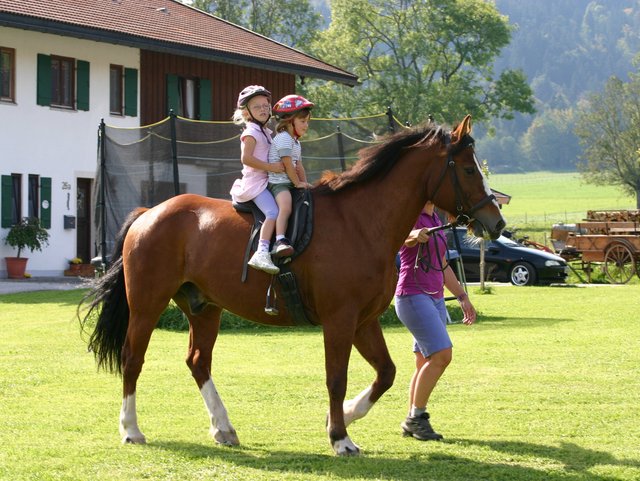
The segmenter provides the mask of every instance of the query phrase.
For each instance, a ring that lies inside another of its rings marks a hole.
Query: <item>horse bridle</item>
[[[497,200],[494,194],[487,195],[465,212],[463,203],[464,197],[455,167],[456,163],[453,157],[458,153],[468,147],[474,147],[475,140],[469,135],[465,135],[457,144],[451,144],[451,137],[448,133],[445,139],[445,143],[447,147],[448,155],[446,164],[440,175],[434,191],[428,198],[433,201],[448,171],[450,173],[451,179],[455,194],[456,210],[456,219],[453,225],[468,225],[473,219],[472,215],[491,201]]]
[[[473,219],[472,214],[490,202],[496,200],[495,194],[486,195],[478,202],[465,212],[463,204],[464,197],[455,167],[456,163],[453,157],[465,148],[474,146],[474,140],[470,135],[466,135],[455,145],[451,144],[451,137],[448,133],[445,138],[445,143],[447,147],[448,155],[446,164],[439,177],[435,188],[429,199],[433,201],[448,171],[450,175],[455,194],[456,210],[456,216],[455,221],[428,229],[430,235],[438,231],[450,228],[453,230],[457,225],[468,225]],[[425,256],[423,253],[423,247],[427,244],[419,244],[414,265],[414,279],[419,266],[424,270],[428,270],[432,268],[441,272],[445,270],[449,263],[448,261],[443,265],[440,261],[440,267],[434,266],[428,261],[425,266],[424,259],[430,257],[429,251]],[[436,241],[436,254],[438,259],[440,259]],[[432,295],[437,293],[428,292],[423,290],[427,294]]]

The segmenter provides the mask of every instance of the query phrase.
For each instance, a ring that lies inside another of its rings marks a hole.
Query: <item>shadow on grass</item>
[[[546,327],[561,323],[572,322],[576,322],[578,319],[565,318],[526,317],[520,316],[516,317],[492,316],[483,315],[481,312],[478,317],[478,324],[481,328],[502,327]]]
[[[597,465],[606,465],[639,467],[637,463],[620,461],[608,453],[580,448],[576,445],[565,443],[560,448],[517,442],[492,442],[469,440],[450,440],[459,444],[485,446],[509,455],[504,460],[492,463],[476,461],[460,456],[429,452],[427,443],[424,454],[413,455],[408,459],[398,459],[405,454],[398,453],[398,457],[381,454],[370,456],[364,455],[357,457],[340,458],[329,454],[309,454],[279,450],[270,450],[249,445],[231,448],[217,445],[213,446],[181,442],[152,442],[147,447],[174,452],[193,460],[218,460],[238,467],[256,469],[274,473],[273,479],[278,479],[278,473],[299,476],[300,480],[311,475],[322,477],[330,473],[332,477],[366,479],[421,481],[432,479],[442,481],[481,479],[512,481],[524,480],[531,481],[564,481],[571,479],[586,481],[617,481],[619,478],[593,474],[586,470]],[[564,469],[537,469],[533,467],[516,465],[510,456],[529,456],[542,457],[564,464]]]
[[[599,465],[607,465],[625,467],[640,468],[640,458],[627,460],[619,460],[607,452],[583,448],[573,443],[561,441],[558,446],[541,445],[514,441],[491,441],[467,439],[451,440],[463,445],[488,447],[493,450],[511,455],[526,456],[554,460],[563,465],[567,472],[587,475],[586,470]],[[585,478],[580,479],[601,479],[596,477]]]

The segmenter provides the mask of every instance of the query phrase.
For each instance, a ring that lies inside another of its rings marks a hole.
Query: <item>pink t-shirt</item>
[[[243,165],[242,174],[242,178],[235,180],[230,192],[232,199],[236,202],[246,202],[252,200],[266,188],[268,183],[268,175],[267,171]],[[244,130],[241,135],[241,151],[244,152],[245,144],[243,139],[248,136],[255,138],[256,144],[253,155],[259,160],[268,163],[268,156],[272,131],[265,127],[263,132],[259,125],[254,122],[248,122]]]
[[[410,247],[403,245],[399,252],[400,260],[400,267],[399,276],[395,296],[414,295],[427,293],[436,299],[444,297],[444,278],[441,268],[442,258],[445,254],[447,249],[446,238],[442,230],[431,234],[430,240],[422,247],[422,256],[429,255],[429,259],[424,261],[429,267],[426,272],[419,265],[417,269],[414,269],[416,257],[420,244]],[[428,228],[443,225],[436,213],[431,216],[422,211],[413,229]]]

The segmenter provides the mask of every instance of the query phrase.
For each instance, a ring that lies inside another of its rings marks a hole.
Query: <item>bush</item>
[[[32,252],[35,250],[42,251],[43,247],[48,245],[49,234],[47,230],[41,226],[39,219],[34,217],[28,218],[26,217],[21,219],[18,223],[11,227],[5,239],[5,244],[17,249],[17,253],[16,257],[20,258],[22,249],[28,249]]]
[[[162,314],[156,327],[159,329],[174,331],[189,331],[189,324],[187,318],[179,307],[172,301]],[[260,329],[272,329],[274,326],[261,325],[247,320],[227,311],[223,311],[221,321],[221,330]],[[380,322],[383,327],[401,326],[402,324],[398,317],[392,304],[380,317]],[[463,316],[460,306],[447,304],[447,308],[452,321],[461,323]]]
[[[172,300],[162,314],[156,327],[162,329],[172,331],[189,331],[189,323],[187,317]],[[273,326],[268,326],[255,323],[246,320],[234,314],[224,310],[221,317],[221,330],[254,329],[264,329],[273,328]]]

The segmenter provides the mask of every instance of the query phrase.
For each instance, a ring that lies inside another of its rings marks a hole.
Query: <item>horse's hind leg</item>
[[[360,353],[376,371],[377,375],[373,383],[354,398],[344,403],[344,413],[345,427],[352,422],[365,416],[373,406],[376,401],[391,387],[394,381],[396,369],[391,359],[378,321],[374,320],[366,323],[357,329],[354,340],[354,345]]]
[[[123,443],[143,444],[147,442],[145,437],[138,427],[136,407],[136,386],[144,361],[144,357],[151,335],[159,317],[167,303],[157,303],[152,310],[144,313],[132,310],[130,315],[128,328],[122,351],[123,401],[121,409],[119,429]]]
[[[189,347],[186,361],[199,388],[210,418],[210,433],[216,442],[227,445],[239,445],[239,440],[235,430],[231,424],[225,407],[217,391],[211,375],[212,353],[219,329],[222,309],[209,303],[195,314],[190,311],[188,305],[176,296],[176,301],[186,314],[190,322]]]

